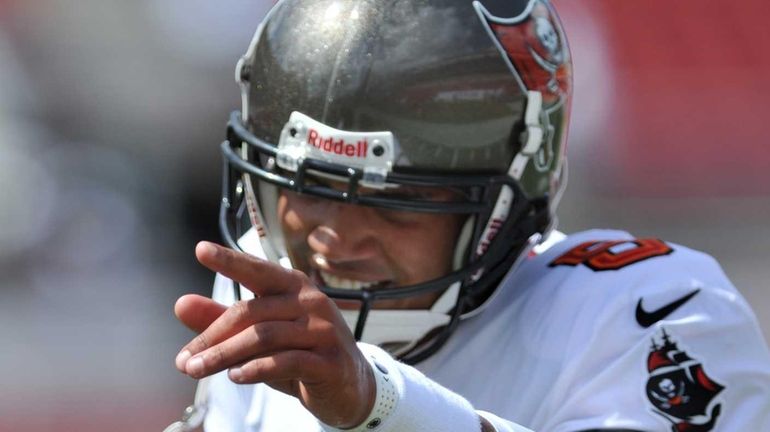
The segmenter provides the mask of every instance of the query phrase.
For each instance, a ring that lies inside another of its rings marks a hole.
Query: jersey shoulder
[[[726,276],[715,259],[707,254],[662,239],[637,238],[623,231],[593,230],[571,235],[527,260],[503,288],[511,293],[515,312],[507,316],[516,322],[515,346],[528,348],[529,363],[543,364],[545,359],[554,364],[553,387],[567,389],[558,393],[591,395],[584,399],[600,405],[615,402],[624,407],[620,416],[643,431],[659,427],[667,421],[694,427],[718,423],[727,430],[753,429],[770,420],[765,412],[770,403],[767,387],[770,383],[770,353],[751,309]],[[553,393],[550,412],[562,413],[543,422],[554,421],[573,430],[590,429],[609,420],[600,413],[585,423],[576,423],[573,408],[582,413],[585,405],[572,403]],[[666,398],[666,390],[671,391],[672,383],[688,404],[676,405]],[[720,406],[725,408],[720,418]]]
[[[624,231],[612,230],[589,230],[567,236],[539,253],[531,255],[522,266],[521,276],[539,285],[541,291],[548,291],[549,295],[559,294],[570,295],[582,291],[581,296],[597,291],[605,296],[649,295],[659,291],[670,291],[673,286],[692,286],[709,287],[735,293],[734,288],[715,259],[707,254],[663,239],[651,237],[636,237]]]
[[[579,232],[566,236],[562,235],[561,240],[552,244],[532,257],[534,261],[549,260],[548,267],[582,267],[596,273],[622,271],[626,274],[648,270],[652,267],[675,267],[689,262],[707,270],[720,269],[717,261],[707,254],[657,237],[638,237],[624,231],[616,230],[596,229]]]
[[[706,254],[677,244],[654,238],[637,238],[626,232],[611,230],[591,230],[567,236],[540,253],[532,254],[502,282],[499,297],[492,305],[493,314],[505,316],[513,322],[521,323],[526,333],[548,337],[561,347],[575,344],[577,348],[599,334],[616,336],[620,345],[645,336],[652,327],[677,323],[697,323],[708,326],[718,326],[723,323],[740,321],[750,326],[756,326],[756,319],[748,305],[726,276],[715,259]]]
[[[752,312],[724,274],[716,261],[706,254],[659,239],[639,239],[623,231],[595,230],[569,235],[544,250],[536,250],[506,277],[500,289],[484,312],[464,323],[433,365],[453,365],[452,369],[435,375],[465,391],[479,404],[491,407],[535,430],[573,431],[612,427],[629,430],[661,430],[671,423],[697,427],[717,422],[727,430],[760,430],[770,399],[765,389],[770,387],[770,355]],[[453,381],[452,372],[475,369],[496,370],[493,380],[475,388],[469,383]],[[664,392],[671,391],[669,381],[679,385],[675,392],[691,402],[684,408]],[[489,394],[488,388],[519,389],[511,399],[505,393]],[[527,394],[532,400],[523,401],[518,395]]]

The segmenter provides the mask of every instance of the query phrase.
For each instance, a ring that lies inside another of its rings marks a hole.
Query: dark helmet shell
[[[234,117],[224,152],[232,166],[265,182],[310,194],[302,185],[302,169],[292,179],[270,169],[281,135],[294,111],[332,128],[352,132],[391,132],[395,141],[395,155],[388,182],[407,184],[439,185],[444,181],[475,186],[474,203],[455,206],[459,212],[473,215],[474,226],[464,268],[449,278],[464,284],[451,320],[483,303],[535,233],[544,233],[551,224],[556,198],[563,185],[564,152],[571,86],[571,62],[565,36],[551,5],[545,0],[282,0],[267,16],[246,56],[240,62],[236,78],[243,84],[245,118]],[[408,203],[358,201],[353,192],[357,187],[355,170],[316,164],[314,169],[351,174],[351,194],[323,193],[323,197],[407,210],[425,211],[425,206],[410,208]],[[432,282],[387,293],[394,296],[446,287],[444,277],[439,284]],[[258,151],[227,151],[241,144],[257,147]],[[443,342],[453,325],[436,339]],[[226,192],[225,207],[235,194]]]

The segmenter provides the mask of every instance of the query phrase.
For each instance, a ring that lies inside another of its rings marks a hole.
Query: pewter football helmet
[[[517,259],[553,227],[555,206],[565,181],[565,143],[571,88],[571,60],[564,33],[553,8],[546,0],[281,0],[268,15],[236,69],[236,79],[242,88],[242,110],[231,115],[223,148],[225,167],[220,227],[229,246],[239,248],[238,239],[248,232],[258,235],[261,254],[291,268],[276,214],[276,199],[282,189],[323,199],[393,210],[464,215],[465,226],[456,240],[454,269],[444,276],[411,286],[351,290],[333,286],[320,287],[330,298],[359,300],[359,310],[343,312],[357,339],[382,345],[407,361],[416,362],[434,353],[447,339],[460,320],[481,310]],[[422,295],[429,292],[442,293],[429,310],[383,310],[376,307],[377,300]],[[453,200],[440,202],[394,194],[361,193],[373,190],[392,190],[403,187],[444,188],[460,191]],[[320,179],[333,179],[337,187],[331,187]]]

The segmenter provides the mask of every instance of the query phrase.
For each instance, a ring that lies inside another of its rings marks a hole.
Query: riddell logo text
[[[309,129],[307,140],[309,144],[325,152],[340,155],[351,157],[365,158],[367,154],[367,150],[368,144],[366,139],[360,140],[354,143],[346,142],[343,138],[335,139],[332,137],[323,137],[314,129]]]

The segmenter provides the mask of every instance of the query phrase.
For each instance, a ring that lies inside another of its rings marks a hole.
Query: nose
[[[331,201],[327,201],[323,206],[323,210],[317,213],[318,220],[307,235],[307,244],[313,252],[320,255],[331,264],[343,264],[366,260],[376,256],[378,249],[376,222],[376,212],[371,208]]]

